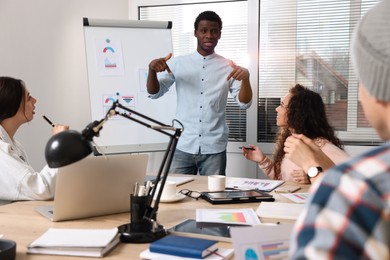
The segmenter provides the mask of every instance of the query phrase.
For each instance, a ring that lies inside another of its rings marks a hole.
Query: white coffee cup
[[[176,198],[177,196],[177,189],[176,191],[177,186],[176,182],[170,181],[166,181],[161,195],[160,200],[171,200]],[[155,197],[155,199],[160,189],[161,185],[160,181],[157,186]]]
[[[226,177],[223,175],[209,175],[208,178],[208,190],[212,192],[218,191],[222,191],[225,190],[226,181]]]

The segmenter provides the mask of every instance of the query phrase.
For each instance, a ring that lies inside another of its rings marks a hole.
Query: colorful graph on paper
[[[118,100],[119,103],[125,107],[130,109],[135,110],[136,103],[135,96],[134,94],[129,94],[123,95],[118,92],[114,92],[116,93],[108,94],[103,94],[102,99],[102,113],[101,117],[103,117],[108,111],[111,107],[114,102]],[[118,112],[127,114],[128,116],[132,116],[131,113],[121,109],[118,109]],[[113,116],[112,118],[120,119],[122,118],[118,116]]]
[[[242,223],[246,223],[246,220],[244,214],[241,212],[234,212],[230,213],[222,212],[220,213],[219,214],[220,217],[219,217],[221,221],[226,222],[232,222],[237,223],[235,222]]]
[[[196,209],[196,222],[222,223],[226,224],[245,225],[256,225],[260,224],[260,221],[256,214],[252,208],[244,208],[240,209]]]
[[[103,38],[99,38],[95,39],[95,48],[96,52],[95,52],[97,63],[97,69],[100,76],[124,76],[125,73],[124,68],[123,58],[122,47],[121,39],[117,38],[117,39],[106,37]]]
[[[265,243],[260,246],[263,253],[264,260],[269,260],[274,259],[272,260],[279,259],[288,259],[289,244],[289,240],[280,240],[278,241],[274,241]]]
[[[257,254],[255,250],[251,248],[247,248],[244,253],[245,260],[259,260],[258,254]]]
[[[284,194],[280,194],[283,196],[290,200],[291,200],[296,203],[305,203],[308,198],[310,194],[308,193],[282,193]]]
[[[240,259],[251,260],[281,260],[288,259],[289,244],[289,240],[277,240],[273,241],[269,241],[259,244],[255,243],[251,244],[244,244],[239,246],[239,252],[236,252],[236,256]]]
[[[232,227],[230,231],[234,248],[234,254],[236,259],[255,260],[288,259],[288,254],[291,234],[295,223],[283,223],[276,225],[260,225],[249,227]]]

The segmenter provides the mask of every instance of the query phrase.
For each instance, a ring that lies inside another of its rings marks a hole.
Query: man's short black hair
[[[202,20],[213,21],[213,22],[217,22],[219,26],[219,29],[222,30],[222,21],[218,14],[217,14],[213,11],[205,11],[201,13],[200,13],[196,19],[194,25],[195,30],[197,30],[199,22]]]

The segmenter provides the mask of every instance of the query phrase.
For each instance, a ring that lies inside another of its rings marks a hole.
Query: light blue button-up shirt
[[[242,109],[248,109],[252,102],[246,104],[242,103],[238,100],[238,95],[242,83],[231,78],[228,82],[227,78],[232,70],[229,64],[229,60],[215,53],[205,57],[196,52],[191,54],[170,59],[167,63],[172,73],[163,72],[158,74],[158,78],[160,83],[160,89],[158,93],[149,96],[152,98],[159,98],[169,91],[170,87],[175,83],[176,87],[177,97],[176,119],[180,121],[184,126],[184,130],[179,140],[177,147],[181,151],[193,154],[211,154],[223,152],[226,148],[228,140],[228,127],[226,123],[226,108],[228,92]]]

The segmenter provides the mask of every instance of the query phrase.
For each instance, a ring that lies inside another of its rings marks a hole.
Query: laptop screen
[[[145,178],[148,159],[148,154],[138,154],[134,155],[128,154],[119,154],[121,155],[97,156],[99,157],[91,156],[72,164],[59,169],[56,182],[56,188],[54,202],[54,212],[53,221],[57,221],[90,217],[130,211],[130,195],[136,183],[143,183]]]

